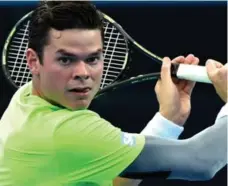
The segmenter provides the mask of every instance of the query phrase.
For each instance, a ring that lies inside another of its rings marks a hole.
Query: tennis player
[[[173,82],[170,76],[171,59],[165,58],[161,71],[161,78],[158,82],[155,89],[159,103],[159,111],[140,134],[125,133],[87,108],[99,89],[103,70],[103,39],[102,22],[96,9],[90,2],[76,1],[72,2],[66,1],[48,1],[41,3],[33,13],[29,31],[29,47],[26,54],[27,62],[33,76],[31,82],[23,86],[15,93],[1,119],[0,132],[1,144],[4,148],[1,157],[1,170],[5,173],[0,175],[2,185],[31,186],[110,186],[116,178],[142,179],[148,176],[154,176],[155,172],[167,179],[204,180],[210,179],[227,164],[226,154],[227,150],[226,141],[227,124],[225,120],[227,112],[222,111],[228,107],[226,105],[218,115],[215,124],[191,138],[184,140],[177,139],[183,130],[183,126],[189,115],[191,107],[190,98],[195,83],[186,81]],[[221,76],[220,71],[228,72],[224,66],[214,67],[211,63],[208,67],[209,73],[219,95],[223,97],[227,90],[223,88],[227,80],[224,76],[218,81]],[[199,60],[193,54],[186,57],[177,57],[173,61],[179,63],[198,64]],[[123,179],[116,184],[131,183]]]

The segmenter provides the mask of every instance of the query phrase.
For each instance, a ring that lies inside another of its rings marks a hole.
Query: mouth
[[[88,95],[88,94],[91,89],[90,87],[83,87],[81,88],[75,88],[69,89],[69,92],[80,95],[84,96],[83,95],[85,96]]]

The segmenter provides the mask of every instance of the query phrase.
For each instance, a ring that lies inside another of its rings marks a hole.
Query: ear
[[[40,67],[41,66],[39,58],[37,54],[33,49],[29,48],[28,48],[26,52],[26,54],[27,64],[30,70],[33,75],[39,75]]]

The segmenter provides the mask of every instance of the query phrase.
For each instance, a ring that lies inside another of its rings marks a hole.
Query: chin
[[[89,107],[87,106],[79,106],[75,107],[71,107],[70,110],[74,111],[81,110],[85,110]]]
[[[83,110],[88,108],[90,103],[88,100],[79,100],[81,101],[77,101],[75,104],[71,104],[67,106],[67,108],[74,111],[79,110]]]

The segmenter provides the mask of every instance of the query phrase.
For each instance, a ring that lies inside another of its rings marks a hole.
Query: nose
[[[89,71],[88,67],[89,68],[87,64],[85,62],[81,61],[80,61],[76,63],[74,69],[73,73],[73,77],[74,79],[85,80],[89,79]]]

